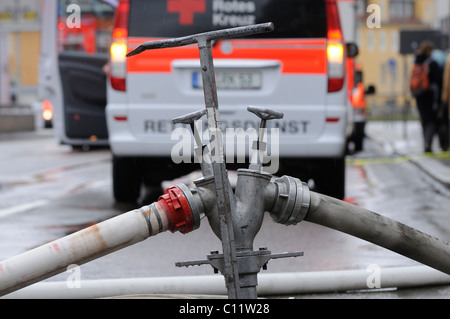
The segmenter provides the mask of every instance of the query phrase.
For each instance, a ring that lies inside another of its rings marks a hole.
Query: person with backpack
[[[446,59],[444,64],[443,79],[441,99],[442,99],[442,106],[443,120],[447,120],[447,139],[450,140],[449,132],[450,124],[450,54],[447,54]]]
[[[438,111],[441,99],[442,79],[442,70],[436,62],[430,58],[434,49],[434,44],[430,41],[423,41],[416,52],[414,64],[411,75],[410,81],[411,93],[415,98],[420,117],[423,134],[424,152],[432,152],[432,144],[434,136],[437,132],[436,124]]]
[[[442,151],[447,151],[450,145],[449,132],[449,122],[448,105],[444,101],[442,97],[444,96],[444,85],[446,85],[444,79],[444,71],[446,60],[447,54],[442,50],[434,49],[431,57],[434,62],[435,60],[438,66],[441,78],[441,83],[440,90],[438,93],[438,100],[437,125],[437,131],[439,139],[439,143]]]

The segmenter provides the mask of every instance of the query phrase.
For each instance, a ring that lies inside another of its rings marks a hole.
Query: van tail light
[[[112,43],[110,49],[110,82],[113,89],[120,91],[126,91],[126,60],[127,46],[128,24],[129,4],[129,0],[121,0],[116,10],[114,22],[114,27],[112,35]]]
[[[328,40],[327,47],[328,77],[328,92],[335,92],[341,90],[343,87],[345,75],[344,50],[344,46],[343,39],[339,17],[338,6],[337,8],[336,0],[326,0],[327,28],[327,36]]]
[[[53,108],[52,103],[48,100],[43,100],[42,103],[42,118],[46,121],[51,121],[53,117]]]

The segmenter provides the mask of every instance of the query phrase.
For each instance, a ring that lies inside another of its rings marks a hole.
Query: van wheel
[[[345,157],[341,157],[343,158],[325,159],[321,161],[321,169],[319,174],[314,179],[317,188],[317,192],[342,200],[345,196]]]
[[[117,202],[125,203],[136,204],[139,197],[140,193],[142,178],[140,174],[139,166],[134,158],[128,157],[121,157],[113,156],[112,166],[113,174],[113,193],[114,197]]]

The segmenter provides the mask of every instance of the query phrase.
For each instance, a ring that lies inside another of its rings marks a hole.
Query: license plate
[[[215,72],[216,81],[216,85],[218,89],[257,89],[261,88],[262,82],[262,78],[261,73],[257,72],[249,72],[239,71],[235,72],[219,71]],[[192,82],[193,88],[203,88],[202,78],[200,72],[193,72],[192,77]]]

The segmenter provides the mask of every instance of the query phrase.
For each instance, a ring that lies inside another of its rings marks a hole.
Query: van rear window
[[[220,29],[269,22],[273,22],[275,26],[275,31],[268,33],[257,35],[257,37],[278,38],[321,38],[326,37],[327,28],[325,4],[325,0],[151,0],[131,0],[130,7],[129,30],[129,37],[161,37],[166,38],[177,37]]]

